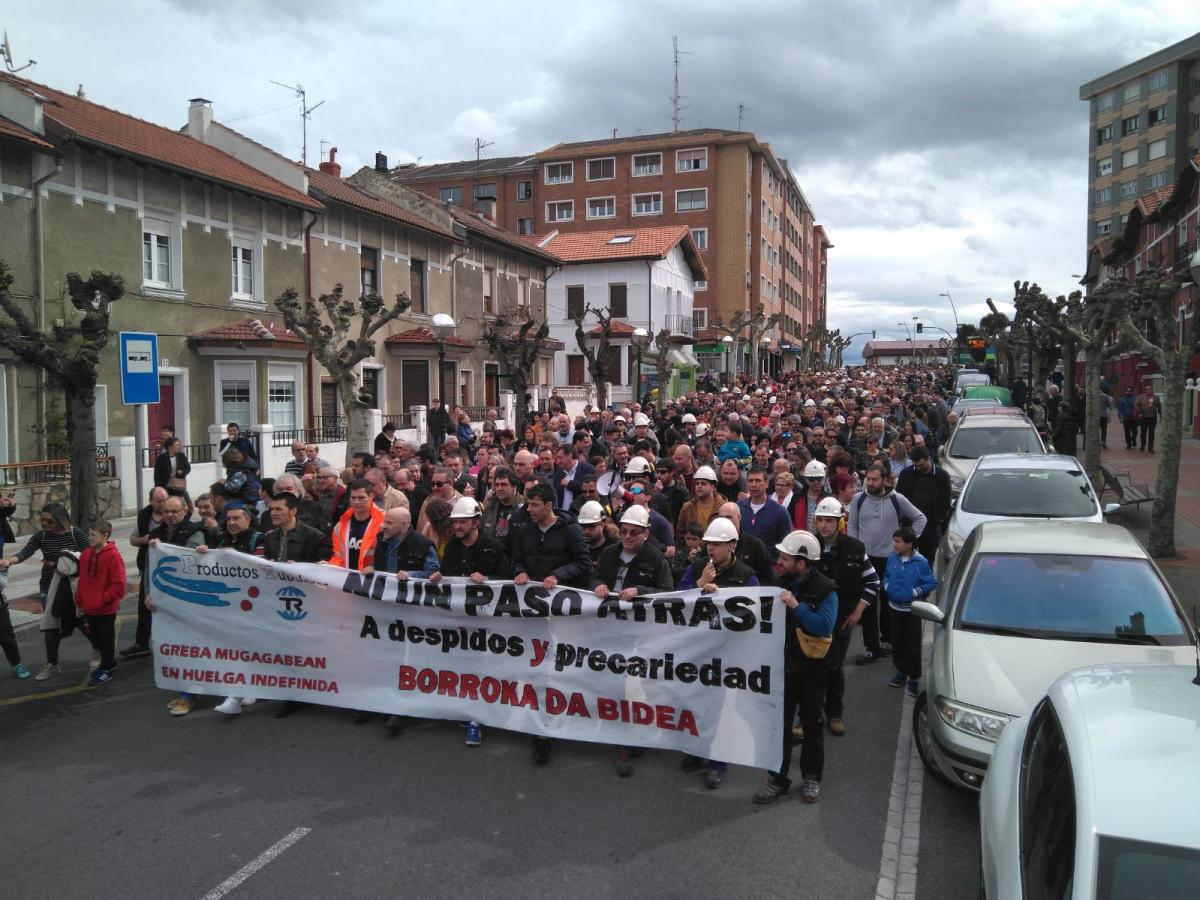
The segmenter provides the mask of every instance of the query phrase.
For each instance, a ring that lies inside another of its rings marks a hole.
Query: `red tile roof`
[[[0,117],[0,137],[17,141],[40,150],[54,151],[53,145],[35,133],[6,118]]]
[[[268,197],[292,205],[312,209],[322,209],[316,201],[225,153],[183,134],[100,105],[12,75],[0,75],[16,88],[41,98],[48,133],[111,150],[126,156],[202,177],[228,187]]]
[[[361,190],[339,177],[314,169],[307,169],[310,188],[331,201],[348,205],[367,213],[415,227],[456,243],[460,240],[451,232],[395,203],[378,198]]]
[[[437,345],[439,340],[428,327],[421,326],[388,336],[385,340],[385,344],[420,344]],[[452,346],[470,348],[475,346],[474,342],[457,336],[451,336],[446,339],[446,344]]]
[[[622,336],[632,335],[637,328],[620,320],[612,320],[610,324],[610,330],[613,335]],[[598,336],[602,334],[603,330],[601,326],[597,325],[587,334]]]
[[[624,136],[595,140],[561,143],[539,152],[535,156],[543,159],[569,156],[581,151],[596,152],[603,151],[612,152],[649,145],[669,147],[679,146],[683,147],[714,143],[736,143],[756,140],[754,133],[720,128],[700,128],[682,131],[642,135]]]
[[[1148,217],[1158,210],[1160,206],[1169,201],[1173,193],[1174,185],[1172,184],[1152,191],[1139,198],[1139,203]]]
[[[561,261],[555,253],[527,240],[525,236],[520,236],[496,225],[480,214],[455,205],[445,207],[456,221],[483,238],[492,240],[522,252],[529,253],[549,262],[557,264]]]
[[[697,280],[707,280],[707,272],[686,226],[676,225],[597,231],[584,231],[552,234],[547,237],[528,237],[566,263],[585,263],[637,259],[665,259],[673,248],[681,244]],[[613,238],[633,238],[621,243],[612,243]]]
[[[275,342],[282,344],[303,344],[302,339],[276,322],[265,322],[248,316],[237,321],[226,323],[188,335],[189,339],[198,343],[224,344],[229,343],[252,343],[257,345]],[[265,327],[270,337],[260,336],[259,327]]]

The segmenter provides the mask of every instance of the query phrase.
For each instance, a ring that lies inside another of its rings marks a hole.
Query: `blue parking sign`
[[[158,369],[159,363],[156,333],[120,332],[119,345],[122,400],[123,405],[156,404],[160,401]]]

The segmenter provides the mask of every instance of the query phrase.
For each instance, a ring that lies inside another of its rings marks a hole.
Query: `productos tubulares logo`
[[[154,588],[166,595],[186,602],[209,607],[226,607],[232,605],[228,599],[222,599],[224,595],[240,593],[240,588],[205,578],[185,577],[179,574],[181,561],[180,556],[164,556],[156,565],[151,575],[151,582]]]
[[[277,592],[277,599],[284,605],[284,609],[277,610],[278,615],[286,621],[299,621],[307,617],[307,612],[303,608],[305,593],[300,589],[289,585],[282,588]]]

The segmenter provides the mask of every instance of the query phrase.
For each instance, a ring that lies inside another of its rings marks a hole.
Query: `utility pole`
[[[679,91],[679,65],[681,52],[678,48],[678,36],[672,36],[673,48],[673,92],[671,97],[672,111],[673,132],[680,132],[681,112],[687,108],[680,105],[681,95]],[[687,51],[682,51],[686,55]]]
[[[738,131],[742,131],[744,114],[747,108],[744,103],[738,103]]]
[[[270,79],[270,83],[293,91],[300,102],[302,125],[302,165],[307,167],[307,122],[311,117],[311,113],[325,103],[324,99],[310,107],[307,105],[305,88],[300,84],[288,85]]]

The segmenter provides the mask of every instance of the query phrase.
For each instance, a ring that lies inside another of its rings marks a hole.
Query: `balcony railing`
[[[674,335],[684,336],[689,338],[694,336],[694,327],[693,318],[689,315],[669,314],[664,317],[664,327]]]

